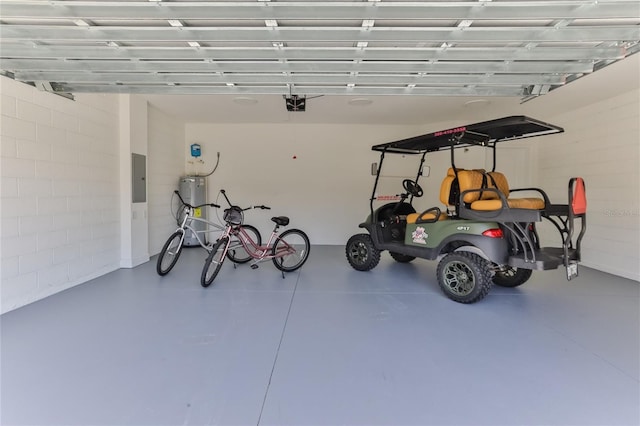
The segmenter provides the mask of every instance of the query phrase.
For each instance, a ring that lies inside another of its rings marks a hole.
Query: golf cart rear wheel
[[[366,234],[356,234],[349,239],[346,245],[346,256],[350,265],[355,269],[361,271],[367,271],[373,269],[379,263],[380,257],[380,252],[374,245],[370,235]]]
[[[531,276],[533,271],[532,270],[510,267],[504,268],[506,269],[496,271],[496,272],[493,278],[493,283],[500,286],[505,287],[516,287],[525,283]]]
[[[410,262],[416,258],[415,256],[411,256],[398,253],[394,252],[389,252],[389,253],[394,260],[400,263],[406,263]]]
[[[492,285],[492,279],[490,266],[488,261],[473,253],[465,252],[454,252],[445,256],[439,263],[437,269],[437,276],[439,285],[448,298],[461,303],[474,303],[484,298],[488,293]]]

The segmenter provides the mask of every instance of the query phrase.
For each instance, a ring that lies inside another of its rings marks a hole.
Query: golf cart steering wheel
[[[422,189],[416,182],[409,179],[405,179],[402,183],[403,188],[411,195],[415,197],[420,197],[424,194]]]

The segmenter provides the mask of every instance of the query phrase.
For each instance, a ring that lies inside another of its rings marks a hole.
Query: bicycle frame
[[[243,218],[241,212],[253,208],[270,209],[265,206],[253,206],[245,209],[232,205],[225,211],[224,218],[226,226],[220,238],[212,247],[203,267],[201,277],[201,285],[206,288],[214,281],[223,263],[225,258],[229,257],[235,268],[237,263],[243,263],[251,261],[251,269],[258,268],[258,263],[267,260],[271,260],[276,268],[281,271],[283,279],[285,272],[292,272],[299,269],[307,260],[310,247],[309,237],[300,229],[289,229],[280,233],[279,227],[289,225],[289,218],[285,216],[272,217],[271,220],[276,224],[265,245],[262,244],[260,236],[251,225],[242,225]],[[242,254],[246,257],[240,262],[235,261],[237,253],[232,247],[242,248]],[[298,248],[299,244],[305,248]]]
[[[233,227],[228,224],[221,238],[225,237],[229,238],[227,245],[223,254],[223,258],[229,249],[230,243],[230,236],[232,235],[237,237],[242,246],[246,251],[254,260],[254,264],[266,260],[283,257],[296,252],[296,250],[285,241],[281,240],[284,244],[282,247],[279,247],[275,254],[270,253],[275,242],[280,237],[277,231],[278,227],[274,228],[266,244],[267,245],[258,245],[241,226]]]
[[[181,222],[176,231],[181,231],[182,233],[180,244],[181,246],[184,241],[186,230],[190,230],[197,240],[200,246],[208,250],[209,248],[200,236],[200,235],[219,231],[224,231],[226,227],[216,223],[197,217],[193,215],[194,209],[188,206],[184,205],[183,206],[185,214]],[[213,230],[209,229],[200,231],[195,230],[191,225],[195,220],[217,229]]]

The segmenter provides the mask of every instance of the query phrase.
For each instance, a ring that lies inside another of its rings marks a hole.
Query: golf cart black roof
[[[480,145],[484,146],[502,141],[519,139],[563,132],[564,130],[560,127],[524,116],[510,116],[502,118],[453,128],[410,138],[373,146],[372,150],[392,153],[413,154],[436,151],[445,148],[449,148],[453,145],[457,148],[474,145]]]

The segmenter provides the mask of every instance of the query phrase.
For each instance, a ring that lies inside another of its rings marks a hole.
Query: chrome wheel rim
[[[358,243],[352,244],[349,251],[349,255],[352,261],[356,264],[363,265],[367,260],[368,256],[368,252],[367,248],[364,243]]]
[[[443,280],[448,289],[453,293],[460,296],[465,296],[471,293],[475,286],[475,276],[472,270],[464,262],[456,261],[452,261],[446,265],[443,272],[444,278]]]

